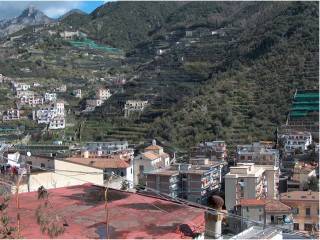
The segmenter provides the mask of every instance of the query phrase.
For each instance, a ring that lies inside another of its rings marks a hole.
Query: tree
[[[3,200],[0,205],[0,238],[3,239],[15,238],[16,231],[17,231],[16,227],[11,226],[9,217],[7,213],[7,209],[9,204],[10,199],[9,195],[4,195],[3,198]]]
[[[47,233],[51,238],[56,237],[64,233],[65,229],[65,227],[64,227],[66,223],[63,217],[57,214],[49,200],[49,195],[46,189],[42,186],[38,188],[38,199],[40,200],[44,200],[44,203],[39,205],[37,209],[35,214],[42,233]]]
[[[317,177],[313,176],[311,176],[306,183],[304,187],[305,190],[309,190],[317,192],[319,192],[319,181]]]
[[[123,180],[121,184],[121,190],[127,190],[129,187],[129,182],[127,180]]]

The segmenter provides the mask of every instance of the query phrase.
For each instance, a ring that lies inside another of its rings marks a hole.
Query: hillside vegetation
[[[160,139],[180,149],[185,149],[203,140],[224,139],[230,144],[242,143],[257,140],[272,140],[277,127],[285,123],[287,113],[289,109],[292,95],[296,88],[318,88],[318,17],[318,2],[271,2],[233,3],[220,3],[218,7],[216,2],[198,3],[191,2],[178,7],[179,14],[172,13],[166,20],[165,25],[151,36],[149,41],[141,43],[129,54],[129,59],[141,59],[136,64],[139,78],[127,85],[125,95],[121,98],[149,99],[152,103],[139,120],[132,120],[134,125],[138,123],[148,129],[147,137]],[[223,29],[226,35],[215,37],[201,36],[201,32]],[[96,113],[102,117],[109,107],[105,106]],[[187,38],[184,29],[199,33]],[[156,56],[157,49],[167,49],[166,53],[160,56]],[[216,17],[219,21],[206,21]],[[202,4],[212,5],[206,9]],[[177,42],[182,42],[177,47]]]

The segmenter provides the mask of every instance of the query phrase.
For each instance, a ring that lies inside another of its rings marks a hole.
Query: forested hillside
[[[138,123],[148,129],[147,136],[169,142],[182,149],[203,140],[224,139],[233,144],[260,139],[272,140],[276,127],[285,123],[292,96],[296,88],[318,88],[318,2],[268,2],[236,3],[229,9],[229,3],[218,5],[214,2],[204,3],[212,6],[208,8],[192,2],[179,7],[179,14],[172,14],[165,21],[165,25],[151,36],[148,42],[140,44],[129,55],[129,59],[139,59],[136,70],[140,77],[126,86],[126,95],[120,97],[152,100],[152,104],[140,119],[132,120],[134,125]],[[224,34],[213,38],[203,33],[215,29],[223,29]],[[165,55],[155,55],[158,49],[166,49]],[[185,30],[193,31],[193,35],[189,38],[185,36]],[[104,115],[107,107],[97,112],[99,117]],[[212,23],[207,19],[215,19]],[[127,122],[122,125],[131,125]]]
[[[84,32],[91,38],[99,42],[125,50],[126,56],[121,63],[123,67],[110,69],[107,71],[127,74],[129,80],[122,90],[113,95],[104,105],[86,117],[88,121],[86,125],[87,136],[96,136],[96,140],[125,139],[136,141],[148,138],[156,138],[179,149],[185,149],[203,140],[225,139],[230,145],[257,140],[273,140],[273,134],[277,127],[285,123],[294,89],[318,88],[319,46],[319,2],[111,2],[100,7],[89,15],[71,14],[62,20],[62,25],[72,26]],[[150,104],[139,118],[123,119],[123,103],[129,99],[148,100]],[[95,123],[104,120],[104,127],[97,128]]]

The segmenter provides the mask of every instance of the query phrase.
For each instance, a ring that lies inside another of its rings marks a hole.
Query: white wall
[[[102,186],[104,185],[103,176],[103,170],[101,169],[91,167],[68,162],[60,160],[55,160],[55,166],[56,172],[44,172],[34,173],[30,175],[29,186],[30,186],[30,191],[36,191],[40,186],[44,186],[47,190],[48,189],[80,185],[86,183],[90,183]],[[20,186],[19,192],[28,192],[28,184],[23,184],[25,185]],[[95,173],[93,174],[82,174],[78,172],[89,173]],[[78,171],[76,172],[70,172],[72,171]]]

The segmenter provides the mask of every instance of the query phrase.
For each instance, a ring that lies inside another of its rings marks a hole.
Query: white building
[[[66,84],[63,84],[57,88],[56,89],[57,92],[66,92],[67,91],[67,87]]]
[[[276,199],[278,196],[279,172],[279,168],[274,166],[268,165],[256,165],[253,163],[240,163],[234,167],[230,167],[230,172],[225,175],[225,202],[227,210],[232,210],[234,206],[238,205],[241,199]]]
[[[30,85],[29,84],[21,83],[12,82],[14,90],[17,91],[22,91],[20,90],[25,91],[29,89],[30,89]]]
[[[125,115],[125,117],[127,117],[133,112],[142,112],[147,105],[148,105],[148,101],[134,100],[127,100],[124,107]]]
[[[64,129],[65,127],[65,120],[64,116],[57,116],[53,117],[50,121],[49,125],[49,129],[55,130],[60,129]]]
[[[35,96],[35,93],[33,91],[25,90],[17,90],[16,93],[16,97],[18,98],[22,98],[22,97],[26,98],[30,98]]]
[[[39,96],[35,96],[29,97],[24,96],[20,98],[19,103],[22,105],[27,105],[31,106],[42,105],[44,104],[44,100],[43,98]]]
[[[77,30],[78,31],[66,31],[60,32],[60,37],[65,38],[63,39],[69,40],[74,39],[76,37],[83,37],[87,36],[83,33]]]
[[[295,150],[299,150],[303,152],[303,151],[307,150],[308,146],[311,145],[312,141],[312,136],[310,132],[293,131],[289,131],[289,132],[281,134],[278,136],[279,142],[283,143],[284,147],[284,150],[287,152],[294,152]]]
[[[48,108],[40,109],[35,112],[34,110],[33,115],[33,120],[37,120],[38,124],[49,124],[49,129],[61,129],[65,128],[64,106],[64,102],[60,101],[59,101],[55,103],[55,104]]]
[[[170,158],[168,154],[163,151],[163,147],[157,145],[155,140],[153,140],[151,145],[145,148],[143,153],[142,153],[135,157],[134,162],[134,183],[137,184],[142,183],[143,185],[145,178],[145,173],[151,171],[162,168],[164,168],[170,165]]]
[[[133,149],[129,148],[128,142],[126,141],[114,141],[110,142],[90,142],[86,143],[86,145],[82,147],[81,152],[81,156],[90,158],[93,157],[105,157],[110,156],[116,154],[118,154],[123,157],[133,157],[134,151]]]
[[[124,180],[128,181],[129,187],[133,187],[133,158],[129,156],[125,157],[117,154],[109,157],[88,157],[74,156],[66,159],[66,161],[76,164],[95,168],[103,170],[103,175],[101,176],[103,180],[109,187],[113,188],[120,189]]]
[[[57,99],[57,94],[55,93],[51,93],[47,92],[44,94],[44,98],[45,102],[55,102]]]
[[[98,90],[97,88],[96,94],[96,98],[101,100],[104,101],[110,98],[111,96],[111,94],[110,89],[99,88]]]
[[[77,98],[82,98],[82,93],[81,89],[76,89],[72,91],[72,94]]]
[[[20,119],[20,110],[18,109],[11,109],[13,108],[9,109],[3,114],[3,121],[7,121],[18,120]]]

